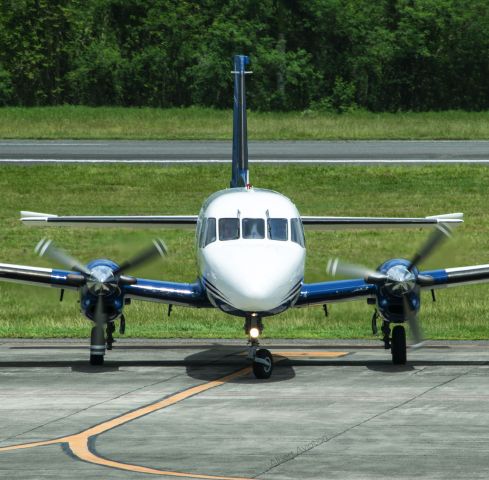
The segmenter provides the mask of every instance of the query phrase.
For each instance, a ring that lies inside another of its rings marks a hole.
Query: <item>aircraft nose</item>
[[[241,249],[236,257],[227,256],[228,261],[216,266],[214,270],[216,285],[234,308],[248,312],[260,312],[273,310],[290,300],[290,296],[296,292],[303,277],[303,249],[278,249],[266,249],[264,254],[257,254],[261,250],[248,251]]]
[[[274,310],[284,302],[286,295],[291,288],[288,282],[284,282],[282,278],[272,275],[268,272],[261,270],[255,270],[252,275],[248,275],[244,272],[240,275],[236,275],[229,285],[227,296],[234,307],[240,310],[254,312]]]
[[[284,297],[285,293],[282,285],[277,284],[277,279],[262,272],[258,272],[259,275],[254,276],[253,280],[244,285],[243,282],[235,284],[235,288],[233,289],[236,293],[233,297],[232,301],[234,306],[242,310],[254,311],[263,310],[269,310],[275,308]]]

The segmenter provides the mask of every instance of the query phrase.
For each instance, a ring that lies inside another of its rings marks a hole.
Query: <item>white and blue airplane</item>
[[[234,59],[234,101],[232,175],[230,188],[215,193],[205,200],[198,216],[62,216],[22,211],[21,221],[27,225],[58,226],[107,226],[195,228],[199,270],[197,282],[185,283],[138,278],[126,275],[127,271],[154,256],[167,254],[164,243],[158,240],[150,248],[131,260],[119,265],[107,259],[97,259],[84,265],[53,245],[49,240],[42,240],[37,247],[37,251],[69,269],[63,270],[0,263],[0,280],[80,291],[81,312],[92,322],[90,364],[102,365],[107,350],[112,348],[115,320],[120,320],[120,332],[124,334],[125,322],[122,308],[132,299],[196,308],[217,308],[228,314],[243,317],[254,374],[259,378],[269,378],[273,369],[273,357],[267,349],[260,348],[258,340],[263,328],[263,319],[292,308],[320,305],[349,300],[363,299],[376,306],[372,321],[373,331],[377,331],[376,320],[380,316],[385,347],[391,350],[393,363],[406,363],[406,338],[403,323],[409,323],[417,342],[421,342],[421,333],[416,319],[420,308],[420,292],[424,289],[434,289],[489,280],[489,265],[421,271],[417,267],[449,233],[450,228],[462,222],[462,214],[450,214],[417,218],[327,217],[301,216],[292,201],[280,193],[252,187],[249,181],[246,118],[245,79],[248,57],[238,54]],[[304,272],[306,253],[304,229],[332,230],[387,227],[430,227],[433,231],[426,244],[412,260],[390,259],[374,270],[331,260],[329,267],[330,274],[354,277],[352,279],[304,283]],[[396,324],[391,334],[390,324]]]

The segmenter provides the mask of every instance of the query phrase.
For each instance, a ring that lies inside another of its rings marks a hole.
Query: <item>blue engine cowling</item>
[[[107,286],[107,290],[103,296],[104,311],[108,322],[112,322],[121,315],[124,304],[124,295],[117,283],[117,279],[113,276],[113,272],[119,267],[116,263],[110,260],[104,259],[98,259],[89,263],[87,267],[90,271],[104,279]],[[94,294],[90,287],[90,280],[80,290],[80,304],[82,313],[89,319],[93,321],[96,307],[99,298],[98,294]]]
[[[410,262],[404,259],[392,259],[383,263],[377,270],[381,273],[390,278],[384,284],[377,286],[377,307],[380,314],[386,321],[394,323],[402,323],[406,321],[409,314],[418,314],[421,305],[420,292],[420,288],[417,282],[419,272],[417,268],[408,269]],[[408,307],[411,312],[406,312]]]

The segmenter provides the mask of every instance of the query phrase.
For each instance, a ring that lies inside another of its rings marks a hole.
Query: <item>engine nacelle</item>
[[[382,264],[377,270],[389,278],[384,284],[377,286],[377,308],[381,316],[386,320],[393,323],[404,323],[410,315],[417,314],[421,306],[420,295],[420,288],[417,282],[419,272],[417,268],[408,269],[410,262],[404,259],[391,259]]]
[[[90,278],[87,282],[80,290],[80,305],[82,313],[93,322],[97,304],[102,296],[104,313],[108,322],[112,322],[121,315],[124,304],[124,296],[113,273],[119,267],[116,263],[106,259],[98,259],[89,263],[87,267],[90,271]]]

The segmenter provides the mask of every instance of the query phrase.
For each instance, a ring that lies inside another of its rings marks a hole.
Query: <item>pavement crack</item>
[[[19,437],[26,434],[31,433],[37,430],[49,425],[69,418],[96,407],[113,401],[134,393],[140,390],[170,381],[182,375],[181,373],[168,378],[164,380],[160,380],[134,389],[108,399],[90,405],[85,408],[76,411],[64,416],[53,419],[43,424],[37,426],[33,428],[17,434],[13,436],[2,439],[2,442],[10,441]]]
[[[415,396],[408,399],[383,411],[373,415],[368,418],[349,427],[333,435],[329,436],[326,435],[312,440],[307,444],[296,448],[296,452],[292,451],[282,455],[274,457],[270,463],[270,466],[265,470],[253,476],[253,478],[257,478],[286,463],[297,458],[302,455],[320,446],[330,442],[355,429],[370,422],[375,419],[389,413],[406,405],[437,389],[446,385],[468,374],[480,366],[477,366],[449,379],[431,387]]]
[[[56,418],[30,429],[9,437],[1,439],[0,441],[5,442],[13,440],[23,435],[31,433],[39,429],[41,429],[49,425],[72,417],[98,406],[108,403],[149,387],[168,382],[184,375],[188,375],[185,371],[174,375],[164,380],[160,380],[156,382],[150,383],[105,400],[97,403],[95,403],[64,416]],[[226,358],[240,353],[243,351],[242,346],[241,348],[214,359],[203,365],[204,366],[210,366],[221,361]]]

